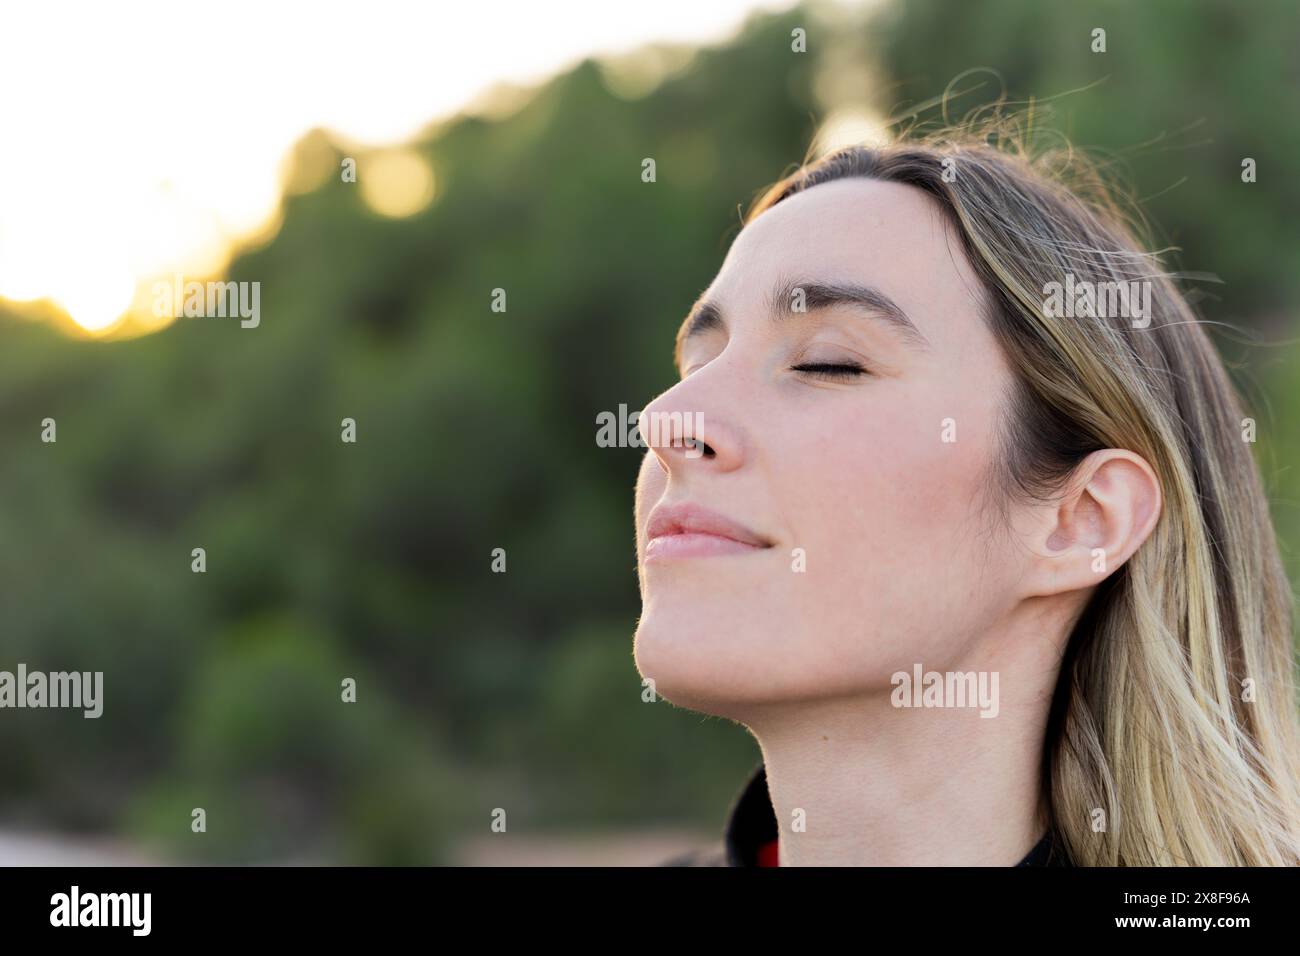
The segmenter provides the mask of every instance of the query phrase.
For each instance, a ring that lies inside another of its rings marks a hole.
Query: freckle
[[[826,736],[824,734],[822,740],[826,740],[830,739]]]

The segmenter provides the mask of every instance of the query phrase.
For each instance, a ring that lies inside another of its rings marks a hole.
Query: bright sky
[[[52,299],[85,331],[100,335],[120,329],[124,315],[148,324],[153,281],[180,273],[188,278],[220,275],[236,243],[274,230],[282,164],[289,147],[306,131],[319,125],[361,145],[397,144],[499,82],[533,83],[589,54],[618,54],[656,41],[713,42],[728,36],[753,9],[788,9],[790,0],[655,0],[648,2],[462,0],[456,3],[365,0],[355,3],[222,0],[218,2],[15,2],[0,3],[0,297],[15,301]],[[389,159],[395,180],[423,173],[396,151]],[[402,203],[384,210],[385,196],[373,196],[372,207],[389,214],[403,214]]]

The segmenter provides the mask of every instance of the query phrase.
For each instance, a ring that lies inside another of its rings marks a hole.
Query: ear
[[[1043,596],[1084,589],[1098,584],[1129,559],[1151,533],[1159,518],[1162,502],[1160,486],[1153,470],[1142,457],[1123,449],[1104,449],[1091,454],[1077,466],[1064,494],[1042,509],[1030,542],[1032,554],[1027,575],[1032,594]]]

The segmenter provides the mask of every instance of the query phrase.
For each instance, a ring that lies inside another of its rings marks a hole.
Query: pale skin
[[[1005,528],[981,508],[997,418],[1012,373],[979,313],[981,287],[935,201],[912,187],[857,178],[824,184],[781,202],[742,230],[703,297],[720,315],[681,342],[681,379],[647,406],[642,417],[675,411],[700,416],[703,453],[664,433],[642,462],[635,498],[642,609],[634,644],[637,668],[673,704],[742,722],[760,744],[780,832],[780,865],[1013,865],[1026,855],[1046,829],[1039,775],[1046,718],[1069,629],[1097,584],[1126,561],[1155,527],[1161,504],[1157,478],[1143,458],[1120,448],[1095,452],[1082,462],[1062,497],[1048,504],[1012,503]],[[977,708],[916,709],[893,706],[891,676],[919,663],[927,671],[986,671],[999,673],[998,715],[982,719]],[[647,544],[651,509],[682,503],[696,504],[745,527],[762,543],[694,554]],[[919,335],[910,336],[860,303],[813,304],[800,313],[774,294],[817,285],[872,287],[899,307]]]

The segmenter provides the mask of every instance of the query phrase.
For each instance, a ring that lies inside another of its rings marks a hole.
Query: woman
[[[756,738],[764,758],[732,807],[723,851],[673,862],[802,865],[1294,865],[1300,857],[1300,796],[1290,597],[1252,450],[1253,428],[1211,343],[1156,255],[1144,253],[1094,171],[1068,188],[1044,172],[1060,157],[1032,157],[951,135],[916,143],[844,149],[778,182],[754,205],[717,276],[682,324],[675,352],[681,378],[641,413],[647,445],[635,496],[642,612],[634,642],[637,668],[670,703],[742,723]]]

